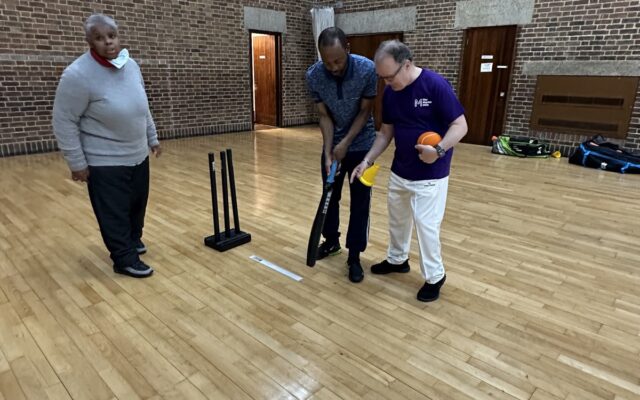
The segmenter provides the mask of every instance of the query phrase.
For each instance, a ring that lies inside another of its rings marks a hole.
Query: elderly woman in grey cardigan
[[[139,66],[120,45],[116,23],[113,19],[101,14],[93,14],[85,22],[85,33],[90,49],[78,58],[64,70],[57,89],[53,109],[53,129],[74,181],[87,182],[90,200],[99,225],[103,240],[110,254],[115,272],[138,278],[149,277],[154,271],[138,257],[147,251],[141,239],[149,190],[149,151],[159,157],[161,151]]]

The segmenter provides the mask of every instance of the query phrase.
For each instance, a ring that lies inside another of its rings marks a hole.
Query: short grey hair
[[[392,57],[396,63],[400,64],[407,60],[412,61],[413,55],[411,51],[407,45],[403,43],[396,39],[392,40],[388,40],[381,43],[376,52],[374,58],[376,62],[377,62],[384,58],[388,57]]]
[[[101,13],[97,13],[92,15],[87,18],[84,24],[84,28],[86,37],[89,38],[91,31],[97,26],[105,25],[112,28],[116,30],[119,29],[114,19]]]

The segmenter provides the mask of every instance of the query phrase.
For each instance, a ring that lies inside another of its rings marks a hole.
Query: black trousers
[[[137,166],[112,166],[98,167],[90,166],[88,188],[92,206],[99,225],[101,234],[115,267],[123,268],[134,264],[140,260],[136,250],[136,245],[142,234],[149,190],[149,158]]]
[[[350,186],[350,214],[346,242],[346,247],[352,252],[363,252],[366,248],[368,240],[369,218],[371,195],[371,187],[365,186],[357,178]],[[360,151],[358,152],[348,152],[341,163],[340,172],[335,179],[333,193],[329,205],[322,234],[329,243],[337,243],[340,235],[339,229],[340,221],[340,204],[342,187],[345,179],[349,180],[351,174],[357,165],[361,163],[368,151]],[[322,176],[324,184],[327,175],[324,165],[324,154],[323,152],[321,163]]]

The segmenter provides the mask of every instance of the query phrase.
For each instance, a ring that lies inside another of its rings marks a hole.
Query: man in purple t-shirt
[[[436,300],[446,277],[442,260],[439,233],[445,209],[450,165],[454,146],[467,134],[467,125],[463,108],[456,97],[450,84],[443,77],[432,71],[417,67],[413,64],[411,50],[404,44],[396,40],[383,42],[377,50],[375,60],[377,75],[387,83],[383,97],[383,123],[374,144],[361,163],[354,171],[351,178],[359,177],[388,146],[393,138],[396,145],[389,184],[388,199],[390,242],[386,260],[372,266],[371,270],[373,274],[405,273],[410,271],[408,260],[412,229],[415,222],[420,250],[421,270],[426,282],[417,294],[418,300],[427,302]],[[416,144],[419,136],[426,131],[434,131],[440,134],[442,141],[434,146]]]

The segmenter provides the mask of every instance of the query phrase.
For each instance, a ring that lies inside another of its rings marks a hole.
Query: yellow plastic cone
[[[376,175],[377,175],[379,169],[379,165],[375,164],[365,170],[360,178],[359,177],[360,182],[366,186],[370,187],[374,185]]]

